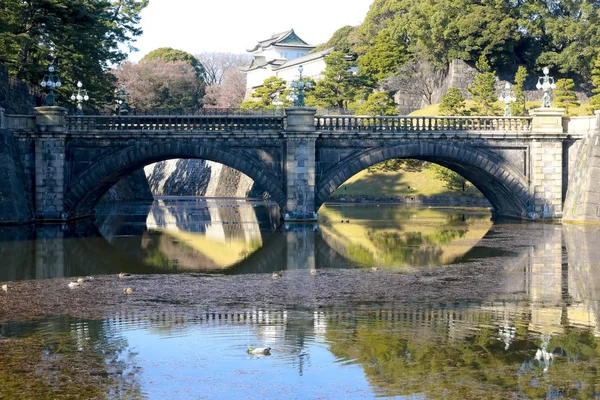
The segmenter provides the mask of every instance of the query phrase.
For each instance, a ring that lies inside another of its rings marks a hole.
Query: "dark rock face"
[[[25,185],[24,168],[21,164],[18,151],[12,134],[4,130],[0,130],[0,164],[3,168],[0,168],[0,223],[22,223],[30,221],[33,216],[31,200],[26,194]]]
[[[142,168],[125,177],[115,184],[100,200],[101,203],[137,201],[151,201],[154,199],[143,170]]]

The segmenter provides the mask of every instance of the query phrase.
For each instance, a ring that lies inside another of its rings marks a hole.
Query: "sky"
[[[303,0],[299,1],[279,0],[150,0],[148,7],[142,11],[141,25],[144,32],[133,45],[140,50],[129,55],[130,61],[139,61],[145,54],[159,47],[172,47],[195,54],[205,51],[244,53],[259,41],[269,38],[274,33],[282,32],[293,28],[299,37],[311,44],[316,45],[327,41],[336,30],[346,25],[359,25],[363,20],[373,0]]]

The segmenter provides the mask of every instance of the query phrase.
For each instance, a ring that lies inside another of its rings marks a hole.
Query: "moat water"
[[[327,205],[321,208],[318,224],[280,225],[277,205],[243,199],[160,199],[151,204],[128,204],[101,207],[96,221],[67,226],[0,227],[0,282],[10,285],[0,295],[0,398],[218,399],[225,398],[360,399],[380,397],[417,398],[592,398],[600,395],[600,228],[539,223],[491,222],[488,209],[420,208],[397,205]],[[71,290],[65,283],[90,274],[95,279]],[[271,347],[270,355],[248,354],[248,347]],[[133,295],[122,294],[125,286],[136,288]],[[130,273],[130,277],[118,279],[119,272]]]

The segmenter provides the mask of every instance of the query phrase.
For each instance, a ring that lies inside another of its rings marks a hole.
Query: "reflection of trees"
[[[0,380],[1,384],[0,397],[13,399],[98,398],[120,398],[135,399],[143,397],[135,375],[136,369],[126,340],[112,333],[103,321],[80,321],[76,323],[61,320],[45,323],[42,330],[37,325],[28,333],[17,332],[18,336],[11,337],[0,341],[0,351],[2,361],[0,365]]]
[[[446,324],[400,326],[392,321],[359,319],[355,321],[329,321],[326,335],[332,352],[336,357],[361,365],[369,381],[376,391],[386,395],[406,395],[423,394],[428,398],[514,398],[518,393],[528,398],[540,398],[556,395],[570,398],[593,397],[600,374],[598,368],[600,352],[598,342],[591,329],[568,329],[551,340],[549,348],[556,355],[552,365],[545,373],[536,363],[534,356],[539,348],[531,339],[532,333],[522,326],[517,331],[509,351],[505,350],[503,341],[498,340],[498,329],[485,325],[473,333],[469,329],[468,334],[458,339],[450,338]]]
[[[472,248],[474,242],[480,240],[488,230],[491,225],[488,214],[480,212],[462,212],[458,214],[455,210],[437,209],[410,209],[395,207],[322,207],[321,214],[322,220],[321,229],[324,238],[332,248],[344,256],[363,266],[402,267],[437,266],[452,263]]]
[[[404,264],[415,265],[437,265],[441,264],[443,253],[443,249],[439,246],[449,243],[458,238],[463,238],[466,234],[467,230],[441,230],[425,235],[420,232],[410,232],[402,233],[387,231],[380,231],[370,230],[367,234],[367,236],[374,246],[382,252],[383,256],[383,262],[387,265],[400,265]]]

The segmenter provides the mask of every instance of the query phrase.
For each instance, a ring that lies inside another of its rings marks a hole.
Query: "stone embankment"
[[[0,125],[0,164],[3,168],[0,168],[0,223],[23,223],[28,222],[33,218],[32,203],[31,199],[27,194],[24,183],[26,178],[23,175],[24,167],[20,165],[19,154],[12,134],[5,130]],[[2,116],[1,108],[0,110],[0,116]]]
[[[253,180],[247,176],[236,170],[219,163],[196,159],[175,159],[156,163],[145,167],[145,172],[152,193],[156,196],[194,196],[217,197],[263,197],[263,191],[255,187]]]
[[[268,195],[258,188],[256,188],[252,179],[238,171],[219,163],[197,159],[174,159],[160,162],[146,166],[121,180],[102,197],[101,203],[109,203],[152,200],[156,196],[193,196],[246,198],[244,197],[264,198]]]
[[[353,196],[332,196],[329,201],[332,203],[389,203],[424,204],[459,206],[489,207],[490,205],[489,201],[484,198],[452,196],[379,196],[355,195]]]

